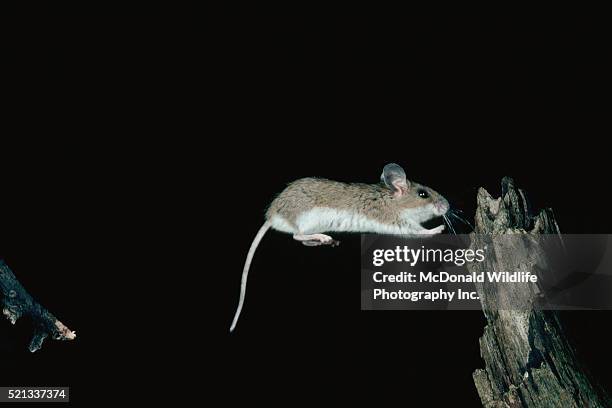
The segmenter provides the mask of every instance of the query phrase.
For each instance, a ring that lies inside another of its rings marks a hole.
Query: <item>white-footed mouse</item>
[[[308,246],[328,245],[335,246],[338,242],[323,232],[351,232],[402,235],[425,234],[437,234],[443,231],[444,225],[427,230],[421,223],[443,215],[450,209],[446,199],[430,188],[407,180],[404,170],[397,164],[391,163],[384,166],[380,184],[343,183],[319,178],[302,178],[291,183],[273,200],[266,213],[266,221],[256,235],[249,250],[243,270],[239,303],[230,330],[234,330],[244,303],[248,273],[253,256],[259,243],[269,228],[292,234],[294,239]]]

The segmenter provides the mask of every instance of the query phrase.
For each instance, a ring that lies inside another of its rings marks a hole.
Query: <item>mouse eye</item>
[[[418,193],[418,196],[424,199],[429,198],[429,195],[427,191],[423,189],[419,189],[417,193]]]

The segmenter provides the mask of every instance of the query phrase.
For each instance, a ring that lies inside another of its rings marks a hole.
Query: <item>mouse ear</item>
[[[387,187],[393,191],[394,196],[398,197],[403,195],[407,193],[409,187],[409,183],[406,179],[406,175],[402,167],[394,163],[389,163],[383,168],[383,172],[381,176],[381,180]]]

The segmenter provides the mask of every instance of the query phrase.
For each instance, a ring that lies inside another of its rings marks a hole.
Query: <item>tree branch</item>
[[[26,316],[30,317],[34,325],[34,333],[29,346],[29,351],[34,352],[41,348],[44,340],[49,336],[56,340],[73,340],[77,334],[69,329],[47,310],[32,298],[19,282],[9,267],[0,259],[0,307],[3,313],[13,325],[21,316]]]

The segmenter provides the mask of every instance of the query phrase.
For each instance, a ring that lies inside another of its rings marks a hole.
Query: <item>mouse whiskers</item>
[[[448,226],[450,231],[455,235],[457,235],[455,230],[452,224],[452,223],[449,218],[445,215],[442,216],[445,222]]]
[[[475,229],[473,225],[468,221],[459,215],[458,216],[457,212],[461,212],[460,210],[456,210],[452,209],[447,213],[452,216],[466,225],[471,228],[472,232]]]

